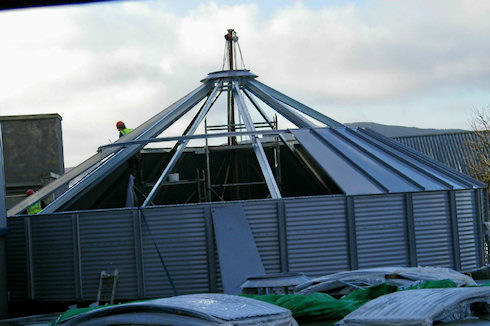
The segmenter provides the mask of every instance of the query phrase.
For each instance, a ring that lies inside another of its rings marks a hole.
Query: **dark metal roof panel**
[[[484,184],[406,146],[371,130],[363,129],[346,128],[323,128],[290,130],[300,143],[347,195],[407,192],[481,188]]]
[[[322,137],[326,141],[336,148],[344,156],[348,159],[366,174],[377,181],[388,192],[418,191],[423,189],[419,186],[393,168],[393,165],[397,163],[394,159],[378,149],[371,147],[364,143],[362,143],[355,133],[349,132],[347,128],[341,128],[337,129],[318,129],[316,130]]]
[[[448,179],[461,185],[467,188],[487,188],[486,184],[479,181],[466,174],[464,174],[444,163],[434,159],[428,156],[423,153],[390,138],[384,136],[371,130],[368,129],[360,131],[365,132],[378,139],[382,139],[386,143],[396,148],[400,151],[413,158],[426,164],[430,169],[434,171],[439,175],[448,177]]]
[[[320,165],[346,194],[373,194],[386,192],[375,181],[371,179],[350,162],[347,157],[340,155],[344,152],[343,148],[337,148],[327,142],[320,136],[309,129],[297,129],[291,131],[299,142]]]
[[[217,205],[212,207],[212,215],[216,246],[217,246],[224,292],[228,294],[240,294],[240,285],[251,275],[261,275],[266,273],[261,259],[248,221],[242,206],[238,203],[223,205]]]
[[[472,132],[463,132],[459,133],[432,135],[397,137],[392,138],[403,144],[421,152],[435,159],[448,165],[462,173],[471,174],[471,171],[469,167],[471,163],[477,164],[478,156],[471,147],[475,142],[478,142],[478,137]],[[490,156],[490,149],[488,149],[489,153]]]
[[[441,190],[446,189],[444,184],[440,180],[432,178],[417,164],[408,157],[396,151],[393,151],[392,147],[379,140],[362,133],[362,130],[358,130],[347,128],[343,130],[339,130],[343,135],[372,155],[378,158],[379,162],[387,168],[391,170],[407,182],[410,186],[405,189],[406,192],[411,188],[415,188],[415,191],[431,189],[432,190]]]

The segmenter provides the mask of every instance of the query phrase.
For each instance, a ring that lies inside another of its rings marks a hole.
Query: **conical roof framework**
[[[96,154],[12,208],[7,212],[10,216],[18,214],[37,201],[61,189],[68,188],[40,213],[50,213],[59,211],[94,187],[117,168],[126,162],[149,143],[172,139],[177,141],[168,164],[163,168],[157,180],[141,206],[149,206],[179,159],[191,139],[206,138],[217,136],[211,134],[195,135],[196,130],[206,117],[221,93],[232,94],[235,105],[247,131],[235,131],[219,134],[226,137],[248,136],[270,196],[277,199],[282,196],[262,145],[260,135],[269,133],[277,135],[286,142],[286,133],[291,134],[320,168],[343,193],[348,195],[437,190],[483,188],[484,184],[456,171],[380,134],[370,130],[349,128],[317,111],[258,81],[256,75],[247,70],[224,70],[211,73],[203,79],[201,85],[114,143],[100,147]],[[297,127],[286,130],[257,131],[250,111],[256,110],[267,124],[274,125],[262,106],[267,106]],[[203,101],[202,105],[182,135],[163,139],[157,137]]]

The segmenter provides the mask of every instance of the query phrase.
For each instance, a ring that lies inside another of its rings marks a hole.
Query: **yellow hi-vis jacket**
[[[27,213],[30,215],[36,214],[40,212],[42,210],[41,201],[39,201],[35,203],[27,208]]]
[[[124,136],[131,132],[132,130],[133,129],[126,128],[122,130],[119,133],[119,138]]]

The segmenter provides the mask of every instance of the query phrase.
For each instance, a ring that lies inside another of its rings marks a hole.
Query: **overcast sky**
[[[124,120],[129,127],[136,127],[200,85],[200,80],[210,72],[221,70],[224,48],[224,35],[229,27],[237,30],[246,68],[259,76],[259,80],[342,123],[362,121],[427,128],[453,128],[468,129],[473,109],[488,106],[490,101],[490,1],[319,1],[271,1],[245,0],[197,1],[154,1],[129,1],[4,11],[0,12],[0,115],[13,115],[57,113],[62,116],[63,135],[66,167],[76,165],[95,153],[98,146],[117,139],[116,120]]]

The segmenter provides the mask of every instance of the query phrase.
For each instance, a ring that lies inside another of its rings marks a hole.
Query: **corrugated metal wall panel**
[[[178,294],[184,294],[202,292],[208,292],[209,285],[208,276],[207,255],[204,205],[182,205],[168,207],[148,208],[143,210],[151,231],[177,290]],[[160,297],[173,295],[172,289],[166,275],[148,230],[145,227],[143,231],[144,255],[145,290],[145,297]]]
[[[345,199],[342,195],[337,197],[324,197],[289,199],[285,199],[285,208],[287,228],[289,270],[296,272],[303,272],[310,276],[319,276],[349,269],[349,259]]]
[[[470,270],[478,267],[478,247],[477,224],[478,216],[476,207],[475,192],[471,190],[467,191],[460,191],[456,192],[456,202],[458,222],[459,242],[460,246],[461,266],[462,270]]]
[[[280,267],[279,236],[278,227],[277,201],[254,201],[250,202],[243,202],[242,204],[254,237],[262,262],[267,273],[280,273]]]
[[[432,266],[449,267],[454,268],[451,233],[451,225],[449,207],[448,192],[428,192],[424,193],[413,193],[413,204],[417,258],[418,264],[424,266]]]
[[[356,256],[361,268],[382,265],[408,265],[409,257],[405,212],[410,212],[409,207],[405,208],[405,194],[352,196],[353,205],[352,216],[355,220],[357,245],[350,258],[346,196],[339,195],[242,202],[262,258],[269,274],[280,271],[280,243],[285,240],[279,224],[279,215],[284,214],[289,270],[318,276],[349,269]],[[138,220],[139,211],[135,209],[117,209],[99,211],[35,216],[26,218],[31,220],[34,288],[33,294],[36,300],[96,300],[100,271],[112,271],[117,268],[121,273],[115,300],[169,296],[173,293],[150,236],[143,223]],[[221,290],[218,257],[212,242],[209,211],[212,203],[147,208],[143,210],[179,294],[208,292],[213,282],[214,289]],[[413,193],[414,230],[418,265],[454,267],[449,191]],[[24,218],[9,218],[8,250],[9,286],[14,301],[25,300],[29,293]],[[479,202],[475,198],[472,190],[455,192],[457,222],[463,270],[474,268],[479,255],[478,242],[474,235],[479,226],[476,221]],[[77,241],[77,217],[79,222],[80,246]],[[76,247],[80,248],[81,261],[76,261],[78,252]],[[82,289],[81,294],[76,290],[79,283]],[[78,279],[78,265],[82,274]],[[143,239],[139,243],[140,230]]]
[[[8,233],[6,238],[7,248],[7,256],[8,288],[12,302],[27,299],[28,293],[28,289],[27,284],[28,274],[26,262],[27,261],[26,248],[25,229],[24,218],[20,217],[16,217],[7,219]]]
[[[354,201],[357,246],[358,262],[359,268],[366,268],[384,266],[408,266],[409,263],[406,214],[405,213],[405,203],[403,195],[370,196],[356,197]]]
[[[71,218],[66,218],[60,219],[55,216],[33,216],[28,218],[30,218],[32,246],[34,286],[34,298],[42,300],[69,300],[76,297],[76,291],[74,273],[73,225]]]
[[[84,300],[95,301],[97,296],[100,275],[101,271],[105,271],[111,274],[116,268],[119,272],[119,277],[116,294],[116,299],[131,299],[137,297],[137,284],[135,254],[133,216],[131,210],[110,210],[106,211],[79,213],[80,243],[83,296]],[[110,291],[104,291],[102,298],[105,300],[110,296]]]

